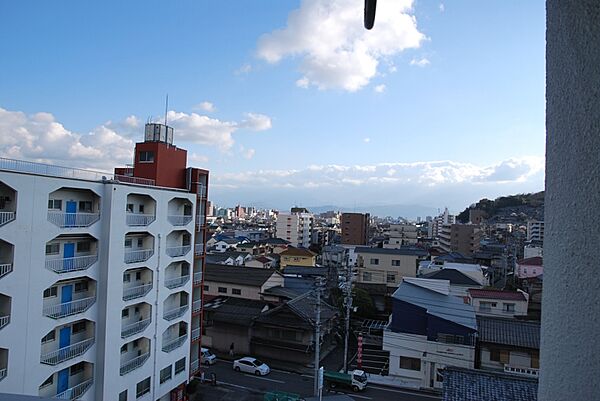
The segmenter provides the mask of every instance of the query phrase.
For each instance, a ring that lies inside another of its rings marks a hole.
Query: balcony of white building
[[[182,198],[174,198],[168,202],[168,214],[167,218],[170,223],[175,226],[186,226],[193,221],[193,205],[188,199]]]
[[[190,266],[188,262],[183,261],[181,262],[175,262],[170,264],[165,270],[165,286],[170,289],[178,288],[186,284],[190,279]]]
[[[191,329],[191,341],[193,342],[199,340],[200,336],[200,316],[196,315],[192,317],[190,329]]]
[[[171,352],[176,349],[180,347],[188,341],[188,326],[186,322],[180,322],[174,324],[170,326],[165,331],[162,336],[162,352]]]
[[[148,260],[154,253],[154,236],[147,232],[136,233],[132,232],[126,234],[124,242],[124,259],[125,263],[139,263]]]
[[[143,366],[149,358],[151,349],[150,347],[151,343],[150,339],[144,337],[139,339],[136,339],[125,344],[121,347],[120,366],[120,375],[123,376]]]
[[[152,320],[152,306],[145,302],[144,302],[126,307],[122,310],[121,329],[121,338],[125,339],[136,335],[143,332],[150,324]]]
[[[174,294],[169,295],[165,300],[163,304],[163,318],[169,321],[174,320],[180,318],[185,315],[189,308],[189,295],[186,291],[181,291]]]
[[[12,272],[13,268],[14,252],[14,246],[6,241],[0,240],[0,279]]]
[[[193,276],[193,284],[196,285],[200,285],[202,282],[202,278],[201,261],[197,261],[199,262],[197,266],[195,265]]]
[[[128,269],[123,274],[123,300],[128,301],[143,297],[150,292],[153,286],[153,273],[149,268],[142,268]]]
[[[150,196],[142,194],[130,194],[127,196],[126,211],[126,224],[129,226],[136,227],[147,226],[156,220],[156,201]]]
[[[58,319],[76,315],[87,311],[96,301],[96,281],[87,277],[83,277],[75,279],[59,281],[44,290],[43,295],[43,315],[53,319]]]
[[[91,267],[98,259],[98,241],[93,237],[89,235],[72,235],[67,234],[60,235],[46,243],[46,254],[45,267],[54,272],[60,274],[68,273],[85,270]]]
[[[190,374],[192,375],[200,370],[200,344],[198,343],[192,343],[190,347]]]
[[[12,298],[9,296],[0,293],[0,330],[6,326],[10,323],[11,315],[11,310]]]
[[[89,227],[100,219],[100,197],[95,193],[88,189],[81,189],[75,188],[63,187],[49,194],[48,201],[48,212],[47,217],[48,221],[60,228],[76,228]]]
[[[51,375],[39,386],[39,397],[52,398],[67,400],[78,400],[93,386],[94,370],[94,365],[89,362],[82,361],[74,364]]]
[[[200,313],[200,312],[202,308],[202,301],[200,297],[200,291],[194,291],[193,295],[194,295],[193,299],[192,300],[192,313],[195,314]]]
[[[16,218],[17,196],[17,192],[12,188],[5,184],[0,181],[0,227],[12,221]]]
[[[95,343],[95,323],[86,319],[56,327],[45,335],[41,341],[41,351],[40,362],[49,365],[56,365],[83,355]]]
[[[181,257],[186,255],[190,252],[191,248],[191,240],[192,236],[188,231],[184,230],[177,230],[173,231],[167,235],[166,246],[166,252],[168,256],[175,257]]]
[[[7,377],[8,373],[8,349],[2,348],[0,348],[0,382],[5,378]]]

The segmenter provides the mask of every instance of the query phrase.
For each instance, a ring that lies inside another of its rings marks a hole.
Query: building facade
[[[364,214],[360,213],[342,213],[341,218],[341,228],[342,232],[341,237],[342,244],[349,245],[366,245],[368,242],[369,227],[370,221],[370,216],[368,213]]]
[[[302,211],[296,211],[288,213],[281,212],[278,214],[276,226],[276,237],[288,241],[292,246],[308,248],[311,244],[314,219],[313,215],[305,209]]]

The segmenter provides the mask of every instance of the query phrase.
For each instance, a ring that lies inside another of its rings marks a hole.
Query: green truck
[[[344,387],[351,388],[355,392],[361,391],[365,389],[367,385],[367,377],[365,372],[361,370],[355,370],[346,373],[331,371],[324,371],[323,376],[325,386],[330,389],[334,389],[338,387]]]

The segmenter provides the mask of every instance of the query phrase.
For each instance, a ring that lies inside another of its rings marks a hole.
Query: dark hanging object
[[[375,20],[376,8],[376,6],[377,0],[365,0],[364,15],[364,24],[365,28],[369,30],[373,28]]]

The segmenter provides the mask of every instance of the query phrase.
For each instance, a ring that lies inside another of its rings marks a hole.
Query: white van
[[[201,363],[205,365],[211,365],[215,363],[216,363],[217,359],[216,357],[209,349],[205,348],[201,348]]]

